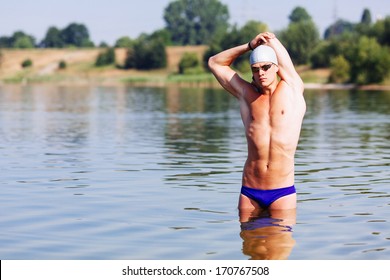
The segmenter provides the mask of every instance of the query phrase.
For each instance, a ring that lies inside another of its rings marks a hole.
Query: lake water
[[[240,259],[273,259],[280,258],[305,260],[318,259],[390,259],[390,91],[330,91],[306,90],[307,111],[296,156],[296,184],[298,195],[297,211],[270,216],[265,215],[240,223],[237,201],[241,185],[241,174],[246,155],[246,143],[236,100],[222,90],[210,89],[102,87],[2,85],[0,89],[0,230],[0,259]]]

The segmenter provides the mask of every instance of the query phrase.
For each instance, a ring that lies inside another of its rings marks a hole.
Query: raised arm
[[[252,47],[254,48],[262,44],[265,44],[273,48],[277,56],[279,69],[278,74],[280,78],[293,88],[296,92],[303,93],[304,85],[302,80],[297,72],[289,55],[286,49],[273,33],[267,32],[258,35],[250,42]]]
[[[208,62],[208,66],[214,75],[222,86],[224,88],[234,96],[238,98],[242,95],[246,88],[250,84],[245,81],[231,68],[231,64],[240,56],[250,50],[248,43],[223,51],[211,57]]]

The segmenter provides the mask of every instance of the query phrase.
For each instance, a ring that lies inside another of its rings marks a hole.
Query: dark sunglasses
[[[272,64],[268,64],[258,67],[251,67],[252,72],[255,73],[256,73],[260,71],[260,69],[264,71],[265,72],[269,70],[272,66],[274,64],[270,63]]]

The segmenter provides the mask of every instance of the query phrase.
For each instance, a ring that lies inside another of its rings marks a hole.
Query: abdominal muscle
[[[287,151],[280,145],[271,141],[269,145],[258,146],[254,145],[248,138],[248,157],[245,164],[243,172],[242,184],[248,187],[266,190],[287,187],[294,184],[294,150]]]

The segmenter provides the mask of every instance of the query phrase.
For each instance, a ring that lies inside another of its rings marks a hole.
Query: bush
[[[31,67],[33,63],[31,59],[25,59],[21,64],[22,67],[25,68]]]
[[[115,56],[115,49],[113,48],[108,48],[106,51],[99,54],[95,63],[95,66],[100,67],[100,66],[104,66],[114,64],[116,59]]]
[[[329,81],[335,83],[345,83],[349,81],[350,79],[350,65],[348,61],[346,60],[344,56],[340,55],[330,60],[330,66],[331,70],[331,74],[329,78]]]
[[[379,83],[383,82],[389,73],[390,55],[388,47],[381,46],[374,38],[370,38],[363,36],[358,41],[351,44],[351,48],[350,57],[347,58],[351,65],[351,81],[355,83],[362,84],[366,84]]]
[[[182,57],[179,63],[179,72],[180,74],[184,74],[186,72],[188,73],[190,69],[199,68],[199,66],[200,64],[196,53],[187,53],[186,51]]]
[[[58,67],[60,70],[65,69],[66,69],[67,65],[66,61],[62,60],[61,60],[58,65]]]
[[[146,38],[138,41],[134,44],[134,47],[128,50],[126,59],[124,67],[125,69],[134,68],[141,70],[148,70],[162,68],[166,67],[167,63],[167,57],[164,43],[158,39],[152,39]]]

